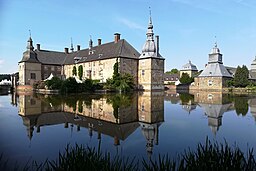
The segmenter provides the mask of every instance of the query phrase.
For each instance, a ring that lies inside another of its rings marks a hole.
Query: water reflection
[[[113,144],[116,146],[120,145],[120,140],[124,141],[128,137],[138,128],[140,127],[146,141],[146,149],[150,157],[153,151],[154,141],[157,146],[158,142],[158,133],[159,127],[164,120],[164,99],[163,92],[145,92],[143,93],[133,94],[127,95],[121,94],[73,96],[66,97],[58,96],[23,95],[19,95],[19,115],[23,118],[23,123],[27,129],[27,137],[31,140],[34,132],[40,133],[41,127],[53,125],[62,124],[64,128],[71,128],[72,132],[75,126],[76,131],[80,131],[81,127],[88,129],[89,136],[92,137],[95,131],[101,143],[101,134],[107,135],[113,138]]]
[[[208,118],[208,125],[215,136],[219,128],[222,124],[222,117],[224,113],[230,110],[234,110],[232,99],[229,94],[224,94],[220,92],[196,92],[194,95],[194,101],[204,110],[205,114]]]
[[[103,150],[107,149],[111,152],[116,152],[127,156],[132,155],[156,157],[154,154],[169,152],[174,155],[188,147],[192,148],[196,146],[198,142],[203,142],[206,136],[219,140],[225,139],[232,143],[234,142],[245,141],[245,147],[248,142],[255,145],[256,140],[253,135],[255,131],[256,105],[256,98],[252,95],[232,95],[214,92],[192,92],[188,94],[173,92],[141,92],[127,95],[121,94],[102,94],[71,96],[48,96],[25,94],[14,95],[10,97],[14,109],[18,105],[19,121],[20,124],[21,117],[26,129],[15,122],[3,112],[1,124],[16,130],[13,136],[9,133],[3,132],[9,129],[2,129],[2,141],[4,145],[2,149],[12,150],[8,146],[12,140],[17,140],[15,148],[20,150],[19,156],[26,155],[28,158],[36,153],[44,159],[50,156],[54,157],[54,152],[65,148],[64,145],[68,143],[85,143],[91,146],[101,145]],[[30,142],[34,140],[30,148],[25,147],[26,142]],[[7,124],[7,119],[12,120],[16,125]],[[46,146],[43,153],[41,144],[46,144]],[[17,116],[16,110],[13,115]],[[11,154],[16,156],[17,152]]]

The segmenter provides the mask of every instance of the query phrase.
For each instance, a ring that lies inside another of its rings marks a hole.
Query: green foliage
[[[45,85],[49,88],[48,89],[52,90],[56,90],[61,89],[63,82],[59,77],[54,77],[50,80],[45,81]]]
[[[133,76],[127,73],[125,73],[121,75],[119,72],[118,65],[119,65],[118,62],[116,62],[113,68],[114,70],[112,78],[106,80],[106,84],[104,86],[105,89],[115,90],[118,91],[126,92],[130,91],[134,89],[134,80]]]
[[[78,75],[80,80],[82,80],[83,72],[83,66],[81,64],[78,68]]]
[[[190,101],[194,101],[194,95],[193,95],[186,93],[180,93],[180,95],[179,96],[182,103],[182,105],[190,103],[188,102]]]
[[[11,75],[9,74],[0,74],[0,81],[5,80],[3,79],[10,80],[11,80]]]
[[[193,82],[194,80],[195,79],[191,77],[186,73],[182,73],[182,77],[181,75],[179,82],[180,80],[181,84],[189,84]]]
[[[175,68],[174,68],[172,69],[171,70],[171,71],[164,72],[167,74],[178,74],[179,72],[179,70]]]
[[[238,66],[234,77],[234,86],[237,87],[246,87],[249,83],[249,79],[248,81],[249,76],[249,72],[246,66],[244,64],[242,67]]]
[[[77,75],[77,71],[76,66],[73,66],[72,75],[78,76]]]
[[[234,86],[234,79],[229,79],[231,80],[227,80],[227,82],[226,82],[228,87],[230,87]]]
[[[81,113],[83,112],[83,102],[84,101],[80,100],[78,102],[78,112]]]
[[[3,170],[70,170],[86,170],[95,171],[99,170],[114,171],[127,171],[131,170],[156,171],[161,171],[192,170],[239,170],[244,171],[251,170],[255,170],[256,166],[256,163],[253,149],[249,149],[245,155],[236,145],[230,147],[227,142],[223,144],[215,142],[210,142],[207,137],[205,144],[199,143],[195,151],[189,149],[179,155],[177,159],[171,159],[168,154],[163,156],[159,154],[158,158],[152,159],[153,158],[139,160],[134,157],[131,159],[122,157],[117,155],[113,156],[108,152],[103,153],[100,149],[100,143],[97,149],[76,144],[74,147],[67,146],[64,152],[59,154],[57,160],[47,160],[43,163],[32,162],[28,162],[25,167],[9,165],[7,160],[1,154],[0,159],[0,169]],[[143,163],[140,167],[139,163]]]
[[[63,84],[62,89],[61,87],[61,92],[64,93],[77,93],[79,89],[78,88],[78,84],[75,79],[76,78],[70,77],[64,81]]]
[[[114,94],[116,95],[107,97],[107,103],[113,104],[112,105],[114,112],[113,112],[116,119],[118,119],[119,112],[118,114],[118,112],[120,107],[126,107],[131,105],[132,104],[132,100],[131,95],[121,94]]]
[[[244,116],[247,114],[249,107],[248,103],[248,99],[244,97],[238,97],[234,99],[234,104],[237,115],[243,114],[241,115]]]

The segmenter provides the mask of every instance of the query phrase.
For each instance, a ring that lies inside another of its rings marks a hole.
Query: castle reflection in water
[[[194,92],[188,94],[165,92],[140,92],[131,95],[117,94],[100,94],[63,97],[64,96],[53,96],[29,95],[19,94],[16,98],[13,94],[12,103],[19,104],[19,115],[23,118],[23,123],[27,129],[27,135],[31,140],[34,132],[40,133],[40,128],[46,126],[59,124],[63,124],[63,128],[70,128],[79,131],[81,127],[88,129],[89,137],[96,133],[97,138],[100,140],[102,134],[113,137],[113,144],[117,146],[120,145],[120,140],[123,141],[137,129],[140,128],[145,139],[145,147],[149,155],[152,155],[154,145],[158,145],[159,128],[164,121],[164,101],[179,104],[181,108],[185,110],[191,115],[197,107],[201,107],[208,119],[208,125],[215,135],[222,124],[222,117],[226,111],[236,110],[236,113],[244,115],[248,112],[248,105],[252,115],[256,118],[256,99],[247,97],[242,100],[237,101],[236,98],[230,95],[217,92]]]

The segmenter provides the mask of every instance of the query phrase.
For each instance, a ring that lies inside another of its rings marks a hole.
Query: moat
[[[160,154],[169,154],[172,159],[189,148],[194,150],[199,142],[204,143],[207,137],[211,140],[222,142],[226,142],[231,146],[235,144],[245,151],[250,147],[256,148],[256,95],[233,95],[214,92],[196,92],[192,94],[187,94],[172,92],[139,92],[131,94],[96,94],[73,96],[59,96],[23,94],[13,95],[4,95],[0,96],[0,124],[1,128],[0,135],[0,154],[10,161],[17,162],[24,165],[27,161],[35,160],[41,162],[47,159],[55,159],[58,155],[58,153],[63,151],[67,145],[82,144],[91,147],[100,147],[102,151],[107,151],[114,155],[117,154],[127,157],[148,158],[156,158]]]

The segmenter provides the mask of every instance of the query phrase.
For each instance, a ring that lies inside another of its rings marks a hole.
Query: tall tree
[[[183,84],[188,84],[193,82],[195,80],[186,73],[182,73],[182,76],[181,76],[179,81]]]
[[[76,66],[73,66],[72,74],[76,76],[77,76],[77,71]]]
[[[80,80],[82,80],[83,72],[83,66],[81,64],[78,68],[78,75]]]
[[[249,79],[248,81],[249,76],[249,72],[246,66],[244,64],[242,67],[238,66],[236,70],[236,72],[234,78],[234,86],[237,87],[246,87],[249,83]]]

